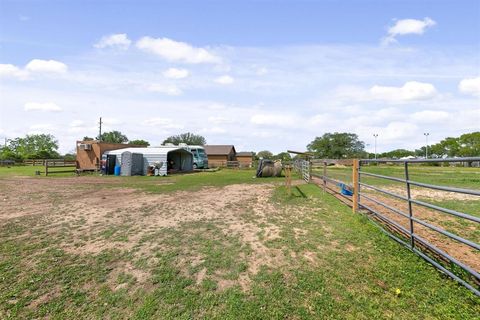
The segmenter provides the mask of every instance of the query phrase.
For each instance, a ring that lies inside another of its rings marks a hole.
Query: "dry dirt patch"
[[[121,188],[103,188],[104,179],[87,176],[86,178],[44,179],[6,179],[1,181],[6,185],[6,193],[2,195],[3,205],[0,209],[0,224],[26,217],[37,217],[43,221],[40,226],[53,238],[57,238],[61,249],[74,254],[97,254],[107,249],[115,249],[132,252],[134,256],[154,259],[154,251],[161,249],[161,245],[143,239],[148,236],[165,230],[179,228],[185,224],[199,222],[212,222],[226,234],[237,236],[243,244],[251,247],[251,253],[244,258],[248,266],[246,271],[241,274],[237,280],[218,279],[219,289],[238,284],[244,289],[248,289],[250,276],[256,274],[264,264],[272,268],[286,264],[284,255],[281,250],[267,247],[264,242],[279,238],[280,227],[269,222],[269,217],[277,214],[277,210],[270,202],[271,193],[273,189],[271,184],[244,184],[230,185],[222,188],[206,187],[193,193],[185,191],[162,194],[150,194],[133,189]],[[114,279],[121,272],[134,275],[138,283],[144,282],[149,278],[129,264],[117,266],[112,272]],[[193,257],[179,266],[186,268],[203,257]],[[200,270],[195,276],[198,283],[206,277],[205,270]],[[31,236],[30,232],[24,236]]]

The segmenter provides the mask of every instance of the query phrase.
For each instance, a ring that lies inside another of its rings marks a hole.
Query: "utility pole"
[[[428,159],[428,139],[429,133],[427,132],[428,133],[424,133],[424,134],[426,138],[425,153],[425,159]]]
[[[373,134],[375,140],[374,149],[375,157],[375,161],[377,158],[377,140],[378,134]]]
[[[99,134],[98,141],[100,142],[102,138],[102,117],[100,117],[99,124]]]

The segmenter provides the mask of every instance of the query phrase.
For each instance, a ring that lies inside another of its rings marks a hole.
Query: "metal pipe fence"
[[[460,261],[457,255],[446,250],[439,248],[443,244],[438,242],[438,238],[427,239],[423,236],[427,232],[439,235],[471,250],[476,254],[480,254],[480,245],[473,240],[457,234],[453,231],[445,229],[421,218],[416,212],[417,206],[440,214],[440,221],[445,221],[441,215],[445,215],[473,224],[475,229],[480,230],[480,217],[416,199],[412,195],[412,185],[417,189],[434,190],[463,194],[475,197],[480,201],[480,190],[455,187],[433,184],[417,181],[411,179],[410,170],[412,165],[443,163],[476,163],[480,162],[480,157],[471,157],[467,158],[393,160],[377,159],[352,160],[353,168],[347,169],[352,175],[347,177],[344,169],[342,177],[338,172],[327,170],[327,166],[338,163],[334,160],[313,160],[313,167],[317,170],[310,175],[323,189],[335,194],[340,200],[345,201],[355,209],[363,209],[370,213],[366,216],[389,236],[470,290],[480,297],[480,272],[464,261]],[[368,165],[377,166],[381,164],[390,164],[403,167],[403,178],[364,171]],[[404,195],[399,194],[397,189],[393,191],[367,183],[369,179],[389,181],[403,186]],[[341,191],[345,187],[355,191],[352,196],[346,195]],[[386,201],[392,197],[395,201]],[[346,166],[345,159],[341,164]],[[351,182],[342,180],[348,180],[352,177]],[[298,164],[298,171],[302,167]]]
[[[400,237],[387,229],[383,230],[389,235],[399,242],[466,287],[479,296],[480,274],[472,267],[460,261],[428,240],[420,236],[416,230],[418,226],[425,227],[430,231],[448,238],[471,248],[476,254],[480,253],[480,244],[426,221],[415,215],[413,204],[417,205],[473,223],[478,230],[480,226],[480,218],[466,213],[421,201],[413,198],[411,192],[411,186],[433,190],[437,190],[480,197],[480,190],[460,188],[430,184],[411,180],[409,170],[410,164],[433,163],[471,162],[480,161],[480,157],[472,157],[470,158],[438,159],[390,160],[376,160],[372,159],[360,160],[358,171],[351,174],[358,176],[357,183],[353,186],[359,198],[359,208],[367,210],[384,223],[400,231]],[[376,174],[362,170],[367,164],[391,163],[403,165],[404,171],[404,178],[393,177],[384,175]],[[392,181],[404,184],[406,196],[362,182],[363,176]],[[363,190],[372,190],[381,194],[389,196],[406,203],[409,212],[402,211],[397,207],[389,204],[375,196],[366,194]],[[408,227],[403,226],[387,215],[385,211],[368,204],[369,201],[404,219],[408,219]],[[456,272],[454,265],[466,272],[468,277],[461,276]],[[446,261],[447,265],[440,263]]]
[[[293,163],[293,167],[296,172],[302,177],[302,179],[306,181],[307,183],[310,182],[311,172],[311,163],[309,160],[301,159],[296,159]]]

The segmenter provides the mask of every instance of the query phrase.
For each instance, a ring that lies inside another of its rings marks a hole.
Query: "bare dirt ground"
[[[244,289],[248,289],[251,277],[255,275],[263,265],[277,267],[285,264],[285,256],[281,250],[267,247],[265,242],[279,237],[279,227],[269,222],[269,216],[275,215],[276,210],[269,201],[273,187],[268,184],[247,185],[241,184],[227,186],[222,188],[206,187],[196,192],[194,199],[191,192],[181,191],[163,194],[144,193],[134,189],[101,187],[106,183],[104,179],[92,177],[60,178],[55,180],[19,178],[3,179],[0,191],[0,223],[6,223],[15,219],[33,219],[38,221],[51,237],[57,238],[62,249],[73,254],[97,254],[106,249],[117,249],[131,252],[135,258],[146,257],[149,263],[155,262],[155,255],[151,252],[161,249],[159,243],[152,240],[162,230],[172,230],[197,223],[214,222],[224,235],[238,237],[244,246],[250,248],[248,252],[244,253],[247,266],[235,280],[223,279],[219,274],[219,290],[238,284]],[[122,287],[115,284],[114,278],[122,273],[133,275],[139,285],[149,278],[149,274],[129,263],[121,262],[112,273],[112,287]],[[203,255],[185,248],[188,259],[179,259],[178,264],[187,272],[203,262]],[[193,274],[198,284],[206,276],[206,269],[202,268]],[[37,234],[33,232],[28,232],[22,236],[35,238]],[[194,232],[192,228],[183,232]]]

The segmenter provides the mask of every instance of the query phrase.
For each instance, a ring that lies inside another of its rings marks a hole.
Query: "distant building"
[[[209,167],[223,167],[227,166],[228,161],[237,161],[235,147],[232,145],[205,145],[204,147],[208,158],[208,163]]]
[[[103,153],[110,150],[114,150],[135,147],[134,145],[128,144],[108,143],[95,140],[90,140],[86,141],[76,141],[76,164],[78,170],[87,171],[98,171],[100,168],[100,161]]]
[[[252,167],[253,163],[253,152],[237,152],[236,155],[237,160],[239,163],[240,167],[248,167],[248,168]]]

